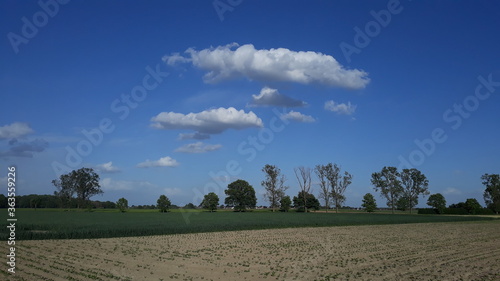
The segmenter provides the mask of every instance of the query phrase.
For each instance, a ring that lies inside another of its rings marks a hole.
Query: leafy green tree
[[[406,202],[411,214],[413,208],[418,202],[418,197],[423,194],[424,196],[429,194],[428,187],[428,181],[425,175],[417,169],[413,168],[411,169],[403,169],[400,175],[401,180],[401,184],[404,189],[403,191]]]
[[[193,203],[189,203],[187,204],[182,208],[185,209],[196,209],[196,207]]]
[[[307,201],[308,200],[307,196],[309,193],[311,189],[312,180],[311,177],[311,170],[310,168],[301,166],[301,167],[294,168],[294,172],[295,174],[300,187],[300,190],[299,195],[302,196],[302,202],[301,206],[305,207],[305,212],[307,212],[308,205],[309,205]],[[294,201],[294,205],[296,205],[295,202],[295,198]]]
[[[8,201],[7,197],[3,194],[0,194],[0,208],[8,208]]]
[[[128,209],[128,200],[124,198],[120,198],[116,203],[116,207],[118,208],[120,212],[126,212],[126,209]]]
[[[392,212],[393,214],[398,200],[403,193],[403,188],[399,179],[400,175],[396,167],[384,167],[380,172],[372,174],[371,182],[374,186],[375,191],[381,191],[381,195],[387,199],[387,205],[392,208]]]
[[[163,195],[160,195],[159,199],[157,201],[157,208],[158,208],[160,212],[169,212],[167,211],[171,208],[171,204],[172,205],[170,200],[167,196]]]
[[[484,198],[486,206],[491,209],[498,215],[500,211],[500,174],[484,174],[481,178],[483,183],[486,187],[484,194]]]
[[[396,204],[396,209],[398,210],[405,211],[410,209],[410,200],[406,195],[399,198]],[[414,206],[418,204],[418,198],[413,198],[411,205]]]
[[[211,192],[206,195],[205,195],[203,200],[201,204],[203,208],[204,208],[211,211],[212,212],[217,209],[217,207],[219,203],[219,198],[217,194],[213,192]]]
[[[443,214],[446,207],[446,201],[443,195],[439,193],[437,193],[429,196],[427,203],[427,205],[428,205],[435,209],[439,214]]]
[[[477,200],[478,199],[472,198],[468,198],[465,202],[465,208],[468,212],[470,214],[476,214],[476,212],[480,209],[482,209],[482,207]]]
[[[332,184],[331,197],[333,198],[335,205],[336,211],[338,214],[338,211],[341,206],[345,201],[346,198],[344,194],[346,189],[352,182],[352,175],[346,171],[345,170],[344,175],[345,176],[339,176],[338,178],[338,182],[333,186]]]
[[[281,207],[281,211],[288,212],[291,207],[292,203],[290,196],[283,196],[280,201]]]
[[[225,199],[225,204],[234,208],[235,211],[244,211],[248,208],[255,208],[257,199],[256,198],[254,189],[247,181],[239,179],[229,184],[227,189],[224,191],[227,196]]]
[[[99,179],[99,175],[91,168],[80,168],[82,169],[74,170],[67,174],[61,175],[58,179],[51,181],[57,189],[55,194],[63,199],[63,201],[69,201],[76,194],[78,203],[77,207],[79,208],[88,205],[90,197],[98,194],[102,194],[103,192],[100,188]]]
[[[262,170],[265,174],[265,180],[260,183],[266,189],[265,199],[269,202],[273,212],[275,211],[275,209],[280,207],[280,201],[284,195],[286,190],[288,187],[284,185],[286,179],[284,175],[282,174],[280,169],[274,165],[266,164]]]
[[[30,200],[30,206],[34,208],[36,210],[40,203],[41,203],[42,199],[40,196],[36,195],[34,195]]]
[[[371,193],[368,193],[364,195],[362,202],[362,207],[368,212],[373,212],[375,211],[377,207],[375,198],[374,197]]]
[[[302,191],[299,191],[298,195],[293,198],[294,207],[297,208],[298,213],[299,212],[306,212],[311,209],[318,210],[319,210],[320,206],[320,204],[318,200],[313,194]],[[303,198],[305,198],[305,205],[304,207],[304,202]]]

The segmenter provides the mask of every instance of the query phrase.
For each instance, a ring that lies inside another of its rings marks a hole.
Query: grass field
[[[253,212],[238,213],[225,211],[215,212],[178,212],[161,213],[157,211],[136,211],[123,213],[106,211],[85,212],[81,211],[44,210],[18,209],[16,214],[18,221],[16,225],[16,240],[66,239],[77,239],[123,237],[173,234],[262,229],[299,227],[337,226],[358,225],[401,224],[408,223],[447,222],[490,220],[494,218],[470,216],[410,215],[406,214],[368,213],[291,213]],[[0,235],[0,240],[6,241],[8,233],[4,232]]]

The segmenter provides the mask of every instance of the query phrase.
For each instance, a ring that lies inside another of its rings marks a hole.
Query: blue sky
[[[93,167],[99,172],[104,194],[91,199],[116,201],[120,197],[128,198],[130,204],[154,204],[160,194],[166,194],[174,204],[199,203],[203,194],[215,191],[223,203],[225,185],[239,178],[246,180],[256,189],[259,205],[264,205],[261,170],[265,164],[276,164],[287,177],[288,195],[295,196],[299,188],[293,172],[293,167],[337,163],[355,177],[346,194],[346,205],[359,207],[364,193],[374,193],[369,177],[384,166],[415,167],[428,176],[430,193],[443,193],[449,204],[476,197],[484,205],[480,176],[485,173],[500,173],[499,119],[500,91],[500,40],[497,35],[500,24],[500,5],[494,1],[211,1],[67,1],[2,1],[0,27],[3,38],[1,45],[0,86],[3,106],[0,115],[0,163],[5,172],[0,178],[5,183],[9,164],[18,166],[18,194],[52,194],[55,189],[50,182],[66,169]],[[376,195],[379,206],[385,206],[385,200]],[[319,186],[313,185],[313,193],[318,196]],[[420,198],[420,206],[425,206],[426,199]]]

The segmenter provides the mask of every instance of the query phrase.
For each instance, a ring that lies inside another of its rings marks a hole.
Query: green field
[[[171,234],[258,229],[297,227],[392,224],[467,221],[490,220],[494,218],[470,216],[410,215],[406,214],[368,213],[291,213],[253,212],[241,213],[222,211],[212,213],[191,211],[162,213],[152,210],[120,213],[115,210],[103,212],[99,211],[90,212],[76,211],[18,209],[16,215],[18,220],[16,224],[16,239],[22,240],[45,239],[69,239],[137,236]],[[6,241],[8,233],[2,232],[0,236],[0,240]]]

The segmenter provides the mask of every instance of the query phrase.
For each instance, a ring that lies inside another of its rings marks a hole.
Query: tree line
[[[320,202],[312,193],[313,177],[314,173],[319,187],[319,196],[327,213],[332,205],[337,213],[346,200],[346,191],[352,182],[353,176],[336,164],[329,163],[325,165],[316,165],[313,169],[302,166],[294,168],[294,174],[299,187],[299,193],[292,198],[285,193],[288,188],[286,184],[287,178],[276,165],[267,164],[261,169],[265,176],[261,183],[265,190],[264,198],[269,204],[269,208],[273,211],[289,211],[292,207],[301,212],[320,209]],[[117,208],[123,212],[128,208],[128,201],[124,198],[120,198],[116,203],[109,201],[102,202],[89,200],[92,196],[104,193],[99,184],[99,175],[91,168],[82,168],[60,176],[51,183],[57,188],[53,195],[33,195],[17,196],[17,206],[21,208],[104,208]],[[411,211],[418,204],[418,197],[429,195],[428,187],[429,182],[425,175],[416,168],[399,170],[395,167],[385,166],[378,172],[372,173],[371,180],[374,190],[387,200],[387,205],[393,212],[398,209]],[[225,192],[226,196],[224,203],[228,207],[240,211],[255,208],[257,200],[254,188],[245,180],[239,179],[229,184]],[[481,176],[482,184],[486,187],[483,195],[487,208],[498,214],[500,210],[500,176],[496,174],[485,174]],[[430,196],[427,203],[437,213],[442,213],[446,206],[446,202],[442,194],[437,193]],[[203,200],[199,206],[210,211],[215,211],[219,206],[219,196],[212,192],[205,195]],[[161,195],[155,205],[146,205],[141,208],[157,208],[161,212],[166,212],[172,208],[177,208],[166,195]],[[481,207],[476,199],[470,198],[465,201],[448,207],[454,209],[464,209],[471,213]],[[368,212],[374,211],[377,207],[375,198],[370,192],[363,197],[362,206]],[[0,194],[0,208],[6,206],[7,200],[5,196]],[[184,207],[197,208],[191,202]]]

